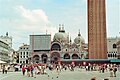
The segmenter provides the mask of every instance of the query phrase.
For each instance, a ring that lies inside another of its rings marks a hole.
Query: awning
[[[5,62],[0,60],[0,63],[7,63]]]
[[[120,59],[111,59],[110,62],[120,62]]]
[[[62,59],[59,61],[65,61],[72,62],[74,60],[74,62],[84,62],[82,61],[89,62],[109,62],[111,61],[107,59]]]

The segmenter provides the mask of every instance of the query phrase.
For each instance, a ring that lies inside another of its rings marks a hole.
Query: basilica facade
[[[86,47],[84,39],[81,35],[79,30],[78,34],[79,35],[75,38],[73,42],[72,41],[70,37],[69,38],[69,34],[66,33],[64,29],[64,27],[59,27],[59,29],[58,33],[55,34],[52,42],[51,49],[51,61],[54,61],[52,62],[57,61],[59,60],[63,62],[67,61],[66,62],[68,61],[83,59],[87,58],[87,45]]]
[[[66,33],[64,29],[64,27],[59,27],[59,29],[57,33],[56,32],[54,36],[52,41],[50,37],[51,35],[48,34],[44,35],[37,35],[37,37],[38,38],[34,38],[36,37],[36,35],[31,35],[30,42],[30,46],[32,57],[32,61],[35,63],[58,63],[59,61],[62,62],[72,62],[74,60],[80,60],[88,58],[88,54],[87,49],[88,51],[87,44],[85,44],[85,41],[83,37],[81,35],[79,30],[78,35],[76,33],[76,37],[72,43],[72,41],[69,35],[69,34]],[[39,37],[41,36],[45,36],[43,38],[41,41],[40,39],[43,37]],[[35,39],[39,39],[40,40],[38,40]],[[46,40],[47,38],[47,42]],[[40,47],[41,45],[41,49]]]

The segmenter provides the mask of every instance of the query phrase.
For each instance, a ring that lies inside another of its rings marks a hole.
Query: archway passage
[[[52,43],[51,49],[52,51],[57,50],[55,51],[60,51],[61,49],[60,45],[58,43],[54,43],[53,45]]]
[[[67,53],[64,55],[64,59],[70,59],[70,55]]]
[[[79,56],[77,54],[73,54],[72,57],[72,59],[79,59]]]
[[[39,63],[40,58],[39,55],[34,55],[33,58],[33,63]]]
[[[51,63],[56,63],[57,65],[59,58],[60,60],[60,54],[57,52],[55,52],[51,54]]]
[[[81,54],[81,59],[84,59],[84,54]]]
[[[43,63],[47,63],[48,57],[46,54],[42,54],[41,57]]]

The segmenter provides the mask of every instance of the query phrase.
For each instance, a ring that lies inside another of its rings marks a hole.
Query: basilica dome
[[[63,27],[62,28],[61,30],[61,26],[59,29],[59,32],[54,35],[53,41],[62,42],[69,42],[69,37],[67,33],[65,33],[65,31]]]
[[[74,42],[77,44],[85,43],[85,41],[83,37],[81,36],[80,31],[78,35],[74,40]]]

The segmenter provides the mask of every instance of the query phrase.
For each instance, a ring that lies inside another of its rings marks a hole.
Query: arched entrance
[[[64,59],[70,59],[70,55],[67,53],[64,55]]]
[[[79,56],[77,54],[73,54],[72,57],[72,59],[79,59]]]
[[[81,54],[81,59],[84,59],[85,58],[84,54]]]
[[[41,55],[42,63],[47,63],[48,57],[46,54],[43,54]]]
[[[56,63],[57,65],[59,58],[60,60],[60,56],[59,52],[53,52],[51,55],[51,63]]]
[[[34,55],[33,58],[33,63],[39,63],[40,58],[39,55]]]
[[[61,50],[60,44],[58,43],[53,43],[51,47],[51,50],[54,51],[54,50],[59,51]]]

